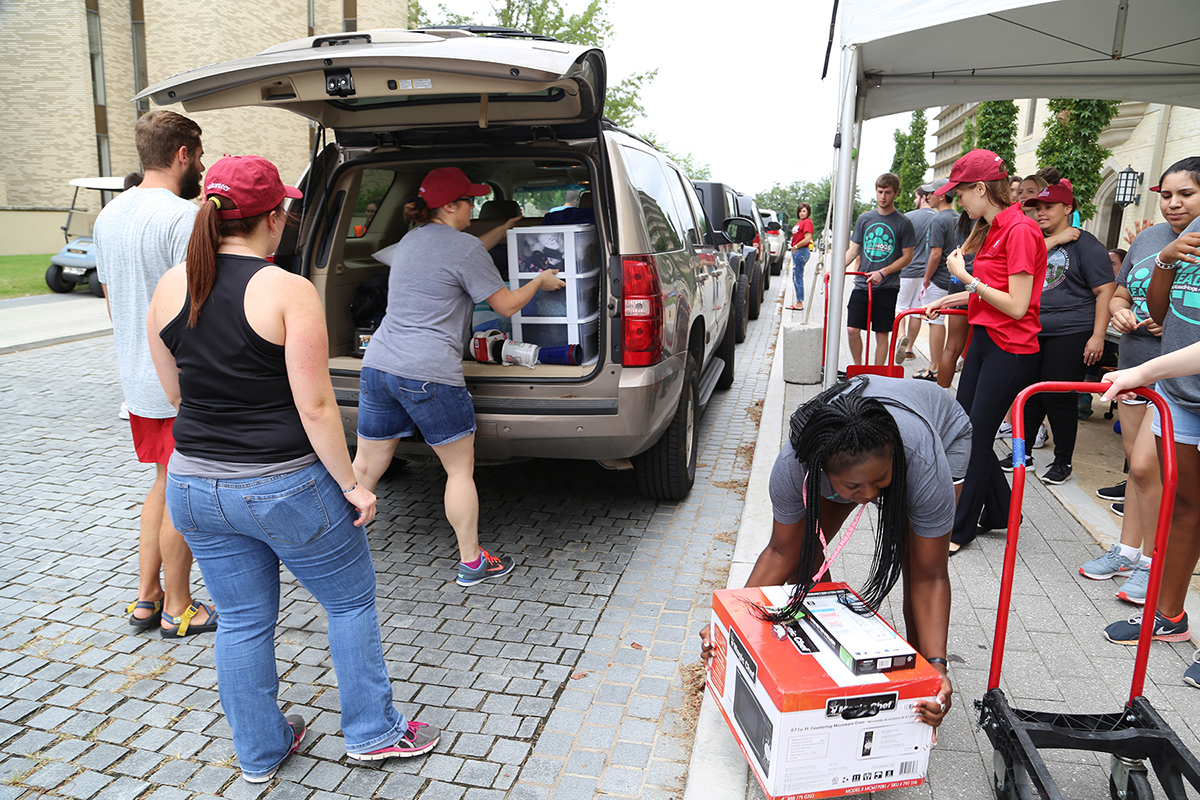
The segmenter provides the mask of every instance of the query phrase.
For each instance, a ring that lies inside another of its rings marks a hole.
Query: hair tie
[[[221,209],[221,203],[219,197],[215,195],[210,195],[207,199],[213,202],[217,209]]]

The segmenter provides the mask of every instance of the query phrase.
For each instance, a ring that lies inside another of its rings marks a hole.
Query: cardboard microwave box
[[[765,794],[772,800],[809,800],[919,785],[925,781],[934,728],[915,721],[914,702],[919,699],[936,700],[942,676],[920,656],[908,657],[913,649],[877,615],[853,620],[856,612],[838,600],[853,592],[843,583],[819,583],[809,595],[811,615],[789,626],[772,625],[754,616],[753,606],[782,606],[790,590],[781,586],[714,591],[712,614],[713,653],[707,684]],[[889,653],[864,672],[863,659],[847,657],[847,652],[867,647]],[[845,637],[852,635],[856,641],[839,642],[831,633]],[[850,615],[837,625],[837,614]]]

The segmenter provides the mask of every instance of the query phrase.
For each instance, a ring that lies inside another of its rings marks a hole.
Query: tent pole
[[[842,113],[839,129],[840,136],[831,211],[833,219],[833,238],[829,260],[828,312],[825,333],[825,371],[823,377],[823,387],[830,388],[837,380],[842,329],[844,285],[846,268],[845,259],[851,229],[854,191],[855,149],[861,124],[857,94],[860,52],[858,47],[852,45],[845,50],[843,61],[843,78]]]

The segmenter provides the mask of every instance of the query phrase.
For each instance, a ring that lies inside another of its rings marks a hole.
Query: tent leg
[[[834,222],[829,264],[828,307],[825,334],[826,357],[823,384],[827,389],[836,383],[843,325],[843,307],[842,302],[846,270],[845,255],[848,248],[852,218],[855,168],[857,162],[855,150],[861,130],[861,108],[858,102],[858,77],[860,54],[858,47],[852,46],[843,51],[843,92],[839,130],[840,135],[831,211]]]

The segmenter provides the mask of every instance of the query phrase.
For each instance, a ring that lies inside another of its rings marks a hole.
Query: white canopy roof
[[[842,0],[841,31],[842,46],[858,45],[860,92],[865,96],[864,119],[915,109],[993,99],[1056,97],[1134,100],[1200,108],[1200,3],[1195,0]]]

